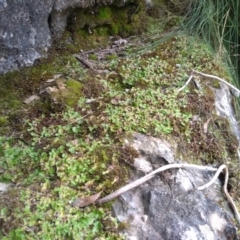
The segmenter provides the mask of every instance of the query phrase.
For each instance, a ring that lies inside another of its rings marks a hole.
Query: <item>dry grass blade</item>
[[[96,202],[98,198],[99,198],[102,192],[102,191],[98,193],[93,195],[81,198],[79,198],[72,202],[70,204],[75,207],[85,207],[90,205]]]
[[[208,126],[210,122],[212,119],[213,118],[209,118],[204,124],[203,129],[204,133],[206,134],[208,130]]]

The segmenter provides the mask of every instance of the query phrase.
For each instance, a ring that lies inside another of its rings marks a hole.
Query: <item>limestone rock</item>
[[[196,190],[198,186],[202,186],[212,178],[213,173],[191,169],[177,169],[161,173],[152,179],[139,187],[123,194],[113,204],[113,211],[118,220],[127,226],[123,231],[124,236],[128,239],[143,240],[147,239],[150,240],[170,240],[174,239],[185,240],[201,239],[208,240],[223,240],[238,239],[237,234],[237,230],[233,223],[235,218],[227,205],[227,201],[222,194],[220,180],[210,187],[202,191]],[[164,140],[146,136],[136,133],[133,137],[126,142],[136,149],[140,154],[139,158],[148,156],[149,161],[154,158],[155,164],[158,158],[161,162],[161,164],[165,164],[169,162],[178,162],[174,155],[174,148]],[[134,174],[134,180],[140,177],[139,172]]]
[[[240,132],[238,124],[234,116],[234,112],[233,108],[231,104],[232,100],[230,91],[228,86],[222,83],[220,83],[221,88],[217,89],[213,89],[213,90],[215,94],[215,103],[217,114],[224,117],[229,121],[232,133],[233,133],[238,140],[240,140]]]
[[[145,135],[138,133],[134,133],[132,139],[126,139],[126,143],[128,144],[142,154],[144,151],[144,155],[148,157],[150,161],[154,164],[158,164],[163,162],[166,163],[173,163],[174,161],[174,146],[171,146],[167,141],[152,137],[146,137]]]
[[[0,12],[1,10],[0,19],[0,73],[6,72],[11,69],[17,69],[21,66],[25,66],[32,65],[34,61],[44,55],[47,49],[51,44],[51,36],[48,21],[52,8],[53,0],[44,0],[40,1],[34,0],[30,2],[28,1],[19,1],[15,0],[11,1],[2,1],[0,3]]]
[[[17,69],[23,66],[31,66],[35,60],[46,55],[48,49],[52,44],[53,39],[60,37],[66,26],[66,22],[69,15],[76,8],[86,8],[95,7],[98,5],[108,5],[113,4],[120,6],[128,2],[124,0],[73,0],[69,1],[61,0],[34,0],[30,1],[14,0],[8,1],[4,0],[0,0],[0,73],[5,73],[10,70]]]

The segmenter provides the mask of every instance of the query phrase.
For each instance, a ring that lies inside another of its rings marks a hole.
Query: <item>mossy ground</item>
[[[129,48],[124,58],[108,59],[100,65],[114,74],[101,75],[82,68],[72,56],[64,54],[53,59],[43,61],[36,66],[2,76],[1,87],[1,97],[0,127],[2,131],[0,139],[0,182],[5,181],[17,184],[15,188],[0,197],[0,235],[3,239],[121,239],[116,222],[111,216],[109,204],[92,206],[82,209],[75,208],[69,204],[71,200],[103,191],[102,195],[108,194],[124,184],[127,180],[129,168],[126,162],[130,163],[137,156],[135,151],[124,146],[123,140],[126,135],[135,131],[167,139],[176,143],[178,147],[178,157],[190,162],[197,162],[201,164],[215,164],[226,163],[230,166],[232,194],[237,197],[237,188],[240,180],[236,170],[239,166],[236,154],[237,142],[231,133],[227,120],[215,115],[214,96],[209,86],[219,87],[216,82],[210,82],[206,79],[199,79],[202,89],[198,89],[192,82],[183,92],[176,92],[187,80],[193,68],[229,79],[227,72],[220,64],[214,62],[213,54],[197,39],[181,35],[158,40],[154,33],[153,40],[143,49]],[[62,74],[61,79],[73,95],[63,96],[61,106],[47,103],[43,100],[27,105],[23,105],[23,100],[30,95],[38,92],[39,85],[47,79],[52,78],[54,74]],[[97,11],[98,20],[108,25],[107,19],[114,17],[109,9],[104,7]],[[210,119],[207,132],[203,132],[203,125]],[[109,25],[105,31],[113,30]]]

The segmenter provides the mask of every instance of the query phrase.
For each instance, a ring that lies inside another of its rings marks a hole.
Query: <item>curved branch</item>
[[[193,74],[194,72],[195,74],[200,75],[206,77],[215,79],[225,84],[234,90],[239,94],[240,94],[240,90],[231,84],[229,83],[225,80],[213,75],[207,74],[200,72],[199,72],[195,70],[193,70]]]
[[[239,223],[240,223],[240,216],[238,212],[237,208],[234,202],[228,192],[227,189],[228,180],[229,176],[228,169],[226,165],[221,165],[218,169],[216,168],[191,164],[169,164],[164,166],[157,169],[143,177],[133,182],[128,184],[112,193],[96,201],[96,203],[100,204],[105,203],[114,199],[120,195],[138,186],[154,177],[155,174],[171,169],[178,168],[191,168],[200,170],[215,171],[217,171],[216,172],[213,178],[206,184],[202,186],[197,188],[197,190],[201,190],[205,189],[214,183],[224,168],[225,170],[225,179],[223,189],[224,193],[226,196],[234,212],[235,216]]]
[[[240,90],[231,84],[229,83],[225,80],[213,75],[207,74],[194,70],[192,70],[192,74],[190,76],[188,80],[181,88],[177,90],[179,92],[183,90],[190,82],[192,79],[194,74],[199,75],[206,77],[215,79],[225,84],[235,91],[240,95]]]
[[[193,75],[190,75],[190,76],[187,82],[179,89],[178,88],[178,92],[182,91],[185,87],[189,84],[193,77]]]
[[[101,198],[102,199],[97,200],[97,203],[104,203],[114,199],[120,195],[136,187],[149,180],[156,174],[170,169],[177,168],[192,168],[202,170],[213,171],[217,171],[217,169],[212,167],[202,166],[200,166],[192,164],[170,164],[166,165],[157,169],[143,177],[131,183],[130,183],[123,187],[110,194],[105,197]]]
[[[221,165],[216,172],[211,181],[210,181],[206,184],[202,186],[197,188],[197,190],[203,190],[207,188],[213,184],[215,182],[219,175],[222,171],[222,170],[226,168],[226,165]]]
[[[225,177],[223,189],[224,193],[226,196],[234,212],[235,216],[239,223],[240,223],[240,216],[238,212],[237,208],[232,198],[228,192],[227,187],[229,175],[227,166],[225,165],[221,165],[218,169],[213,178],[206,184],[202,186],[197,188],[197,190],[202,190],[208,187],[214,183],[218,177],[221,172],[225,169]]]

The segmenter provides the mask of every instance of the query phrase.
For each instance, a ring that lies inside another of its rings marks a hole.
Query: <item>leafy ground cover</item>
[[[62,80],[72,79],[81,83],[79,98],[74,105],[66,106],[66,101],[58,104],[57,108],[51,107],[42,99],[28,107],[24,106],[24,111],[20,114],[21,122],[6,128],[5,122],[2,126],[6,133],[0,137],[0,182],[12,182],[16,187],[0,196],[0,222],[1,228],[0,235],[2,239],[120,239],[118,222],[111,216],[110,204],[90,206],[82,209],[73,206],[69,203],[79,197],[91,195],[101,191],[103,196],[123,185],[127,181],[129,166],[125,163],[130,161],[138,155],[134,150],[125,146],[123,142],[125,136],[135,131],[158,137],[164,137],[178,145],[179,157],[200,163],[218,163],[227,162],[231,159],[236,159],[237,140],[231,135],[227,121],[215,115],[214,110],[214,94],[208,86],[219,87],[218,82],[205,80],[200,82],[203,88],[199,89],[192,84],[179,93],[177,91],[187,80],[193,68],[202,71],[222,76],[228,78],[227,71],[218,63],[214,62],[212,53],[196,39],[179,35],[160,42],[156,39],[152,44],[146,45],[144,51],[134,48],[134,54],[130,46],[126,51],[126,57],[109,60],[104,60],[97,66],[102,69],[108,69],[108,74],[97,74],[91,70],[86,70],[75,60],[68,58],[66,68],[54,67],[45,73],[48,77],[60,72]],[[211,117],[212,121],[209,125],[209,130],[206,134],[201,131],[203,124]],[[238,184],[238,177],[234,171],[232,177],[233,194]],[[193,122],[195,114],[200,116],[201,120]],[[38,107],[42,106],[42,111],[35,113]],[[8,130],[14,127],[14,132]]]

